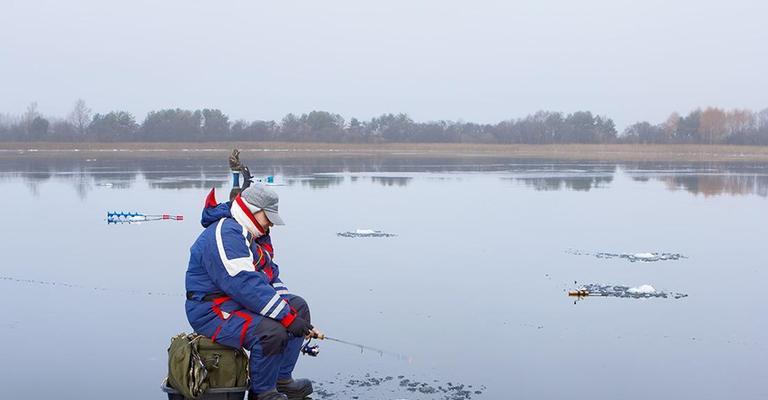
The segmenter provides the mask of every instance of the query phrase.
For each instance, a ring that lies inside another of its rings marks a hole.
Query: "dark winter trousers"
[[[242,347],[251,352],[249,362],[251,391],[255,393],[262,393],[275,388],[277,380],[290,379],[298,359],[303,338],[293,336],[279,322],[247,310],[226,296],[212,301],[204,302],[188,300],[186,304],[187,316],[195,332],[210,337],[214,342],[231,347]],[[284,296],[292,307],[297,310],[298,316],[310,321],[309,307],[303,298],[293,295]]]

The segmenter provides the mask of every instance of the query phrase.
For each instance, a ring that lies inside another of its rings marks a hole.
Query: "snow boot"
[[[301,400],[313,393],[313,389],[312,382],[308,379],[302,379],[304,378],[282,382],[278,380],[277,387],[277,391],[283,394],[287,395],[288,400]]]
[[[254,393],[251,391],[248,392],[248,400],[287,400],[288,398],[285,394],[280,393],[275,390],[272,390],[267,392],[259,394]]]

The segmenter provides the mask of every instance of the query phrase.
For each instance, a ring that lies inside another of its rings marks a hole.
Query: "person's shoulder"
[[[221,224],[221,233],[229,235],[234,234],[242,236],[246,236],[247,232],[245,228],[235,220],[232,218],[224,218],[215,225]]]

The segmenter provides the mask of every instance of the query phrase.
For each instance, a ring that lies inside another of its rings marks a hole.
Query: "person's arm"
[[[285,296],[290,294],[290,293],[288,289],[282,281],[277,277],[275,277],[272,282],[271,285],[275,290],[278,295]]]
[[[255,271],[253,264],[253,257],[240,225],[230,219],[223,219],[216,223],[213,243],[209,243],[209,255],[206,259],[205,266],[209,275],[217,286],[227,295],[250,311],[278,321],[290,331],[301,329],[301,335],[306,334],[302,331],[312,329],[308,322],[301,320],[286,302],[269,282],[265,274]],[[293,326],[296,322],[299,326]]]

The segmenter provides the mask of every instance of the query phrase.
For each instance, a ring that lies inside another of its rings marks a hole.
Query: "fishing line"
[[[326,340],[350,346],[359,348],[362,354],[366,350],[377,353],[381,356],[388,355],[396,358],[400,360],[404,360],[410,363],[413,361],[413,357],[399,353],[388,351],[373,347],[328,336],[323,335],[319,337],[310,337],[306,343],[302,347],[302,353],[313,357],[319,355],[319,346],[315,345],[310,345],[312,339],[314,338],[320,340]]]

